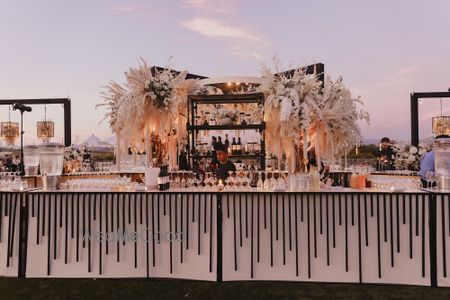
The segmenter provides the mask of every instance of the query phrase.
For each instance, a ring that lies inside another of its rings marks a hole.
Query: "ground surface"
[[[450,299],[450,288],[438,288],[405,286],[385,285],[322,284],[314,283],[268,282],[232,282],[218,283],[191,281],[171,280],[110,279],[89,280],[85,279],[32,279],[0,278],[0,300],[13,299],[97,299],[206,299],[274,299],[278,300],[285,299],[429,299]]]

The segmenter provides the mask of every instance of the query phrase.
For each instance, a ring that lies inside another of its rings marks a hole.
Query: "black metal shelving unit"
[[[230,104],[255,103],[262,107],[264,104],[264,95],[261,93],[253,93],[251,94],[236,94],[214,95],[192,95],[188,96],[188,120],[187,124],[188,138],[188,160],[192,167],[195,160],[211,157],[211,155],[201,155],[195,154],[197,136],[200,131],[217,130],[227,131],[244,130],[256,130],[261,134],[260,145],[260,154],[255,154],[229,155],[230,159],[258,159],[260,163],[260,168],[265,169],[265,124],[262,118],[258,124],[241,124],[219,125],[213,125],[205,124],[201,125],[195,124],[195,122],[199,105]]]

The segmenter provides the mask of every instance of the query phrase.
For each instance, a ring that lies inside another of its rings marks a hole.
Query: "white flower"
[[[418,151],[417,147],[413,146],[411,146],[409,150],[410,153],[413,154],[417,154],[418,152]]]

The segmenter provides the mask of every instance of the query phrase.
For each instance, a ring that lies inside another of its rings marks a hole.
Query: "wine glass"
[[[259,191],[263,191],[264,189],[264,183],[262,175],[262,172],[258,172],[257,189]]]
[[[425,179],[427,184],[427,188],[431,188],[432,187],[432,183],[435,176],[435,172],[430,170],[431,171],[426,171],[425,174]]]

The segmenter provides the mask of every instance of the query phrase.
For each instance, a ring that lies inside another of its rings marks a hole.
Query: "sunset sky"
[[[111,133],[106,123],[98,125],[105,111],[94,107],[100,100],[101,87],[110,80],[123,81],[123,73],[128,67],[136,65],[139,57],[146,59],[151,65],[164,66],[170,57],[175,68],[210,77],[231,75],[242,76],[259,76],[262,63],[270,65],[273,55],[277,54],[287,70],[290,64],[298,66],[320,62],[325,64],[326,74],[335,79],[341,74],[354,96],[360,95],[371,118],[370,125],[362,125],[364,137],[369,138],[387,136],[398,139],[410,139],[410,117],[409,96],[410,92],[447,91],[450,86],[450,0],[380,0],[376,1],[344,0],[287,1],[249,0],[236,1],[194,0],[175,1],[51,0],[0,0],[0,99],[19,98],[70,97],[72,101],[72,137],[74,141],[81,141],[92,133],[101,137],[110,137]],[[421,138],[431,135],[431,117],[441,114],[439,100],[425,101],[420,105]],[[33,112],[26,115],[27,140],[31,141],[36,134],[35,122],[44,117],[43,107],[35,107]],[[55,120],[59,142],[62,136],[62,108],[57,106],[47,108],[48,117]],[[443,100],[443,114],[450,115],[450,98]],[[8,107],[0,107],[0,121],[8,119]],[[11,119],[19,121],[19,112],[11,112]]]

